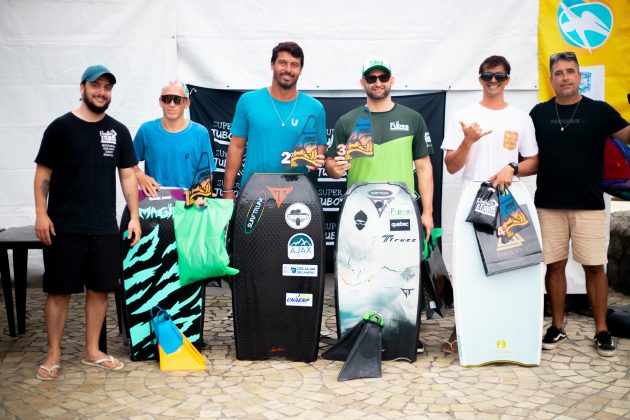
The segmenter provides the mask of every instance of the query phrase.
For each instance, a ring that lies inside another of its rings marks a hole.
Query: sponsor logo
[[[410,229],[410,219],[390,219],[390,231],[409,231]]]
[[[318,265],[307,265],[287,264],[283,264],[282,271],[283,276],[289,276],[312,277],[317,277],[318,273]]]
[[[313,307],[313,295],[304,293],[286,293],[286,306]]]
[[[360,211],[356,213],[354,217],[355,223],[355,225],[358,230],[362,230],[365,226],[367,222],[368,219],[367,214],[360,210]]]
[[[293,188],[294,187],[275,188],[267,186],[267,188],[272,195],[276,203],[278,209],[282,204],[282,203],[289,193],[292,192]]]
[[[398,217],[411,216],[412,214],[412,209],[409,207],[391,207],[389,213],[390,217]]]
[[[500,339],[496,341],[496,347],[500,349],[505,349],[507,346],[506,340]]]
[[[411,293],[416,289],[412,288],[401,288],[401,290],[405,296],[407,299]]]
[[[288,207],[285,213],[285,220],[288,226],[294,229],[302,229],[308,226],[310,222],[312,217],[310,209],[306,205],[302,203],[294,203]]]
[[[488,200],[484,200],[478,197],[475,207],[475,212],[493,217],[496,217],[496,212],[499,206],[496,200],[492,199]]]
[[[113,129],[107,131],[101,131],[99,132],[101,139],[101,143],[103,151],[103,157],[113,157],[116,146],[117,138],[117,132]]]
[[[396,122],[390,122],[390,130],[393,131],[409,131],[409,125],[407,124],[402,124],[398,121],[394,121]]]
[[[287,247],[288,249],[288,259],[314,259],[314,243],[311,237],[302,233],[294,235],[289,239]]]
[[[173,212],[173,206],[170,202],[166,207],[157,208],[153,207],[139,208],[139,215],[140,219],[154,219],[158,218],[161,219],[165,219],[172,218]]]
[[[574,47],[583,48],[592,53],[592,50],[602,46],[608,39],[611,33],[613,27],[614,17],[610,8],[604,4],[599,2],[569,1],[564,0],[560,2],[558,9],[558,27],[564,40]]]
[[[267,197],[265,191],[261,191],[256,198],[249,208],[245,222],[244,230],[246,234],[250,234],[254,230],[262,216],[264,209]]]
[[[417,242],[417,238],[403,238],[390,234],[385,234],[387,235],[382,235],[383,241],[383,243],[408,243]]]
[[[517,147],[518,139],[519,135],[517,131],[505,130],[504,134],[503,145],[507,150],[513,150]]]
[[[430,134],[427,130],[424,134],[424,139],[428,149],[431,150],[433,150],[432,145],[432,141],[430,135]]]
[[[389,203],[393,200],[394,196],[393,192],[389,190],[377,189],[379,190],[371,190],[367,192],[368,197],[372,202],[376,209],[380,217],[385,209]]]

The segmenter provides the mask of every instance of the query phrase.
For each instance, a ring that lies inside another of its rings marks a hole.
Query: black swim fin
[[[381,367],[381,333],[383,326],[382,315],[372,312],[365,315],[362,321],[360,332],[337,378],[338,381],[343,381],[361,378],[377,378],[382,376]]]

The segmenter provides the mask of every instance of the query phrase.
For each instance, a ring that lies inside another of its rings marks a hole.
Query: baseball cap
[[[116,81],[115,76],[105,67],[101,65],[94,65],[87,68],[83,73],[81,79],[81,83],[86,81],[93,82],[103,75],[107,75],[111,76],[111,80],[115,85]]]
[[[362,76],[364,76],[370,71],[375,69],[379,69],[383,70],[389,74],[391,74],[391,68],[388,62],[384,58],[375,56],[366,61],[363,65],[362,70]]]

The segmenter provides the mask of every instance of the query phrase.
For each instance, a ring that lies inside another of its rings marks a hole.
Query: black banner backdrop
[[[190,116],[192,120],[205,126],[210,134],[217,172],[213,175],[213,191],[218,196],[222,196],[223,188],[223,177],[230,138],[230,132],[236,104],[243,92],[228,90],[213,89],[189,85],[191,96]],[[434,153],[431,157],[434,179],[433,216],[435,226],[441,226],[443,153],[440,147],[444,136],[445,101],[446,92],[441,91],[435,93],[401,96],[395,96],[394,101],[421,113],[427,124],[431,137]],[[328,177],[325,171],[322,167],[317,171],[310,171],[309,176],[318,192],[324,212],[326,247],[326,268],[329,272],[333,270],[334,247],[340,204],[346,189],[346,179],[335,180]],[[365,102],[365,96],[359,97],[317,97],[325,108],[328,145],[331,144],[336,121],[340,116]],[[240,188],[240,171],[234,187]]]

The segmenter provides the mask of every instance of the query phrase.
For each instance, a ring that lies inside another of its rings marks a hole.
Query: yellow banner
[[[538,46],[539,66],[539,94],[541,101],[546,101],[555,95],[550,83],[549,56],[557,52],[572,51],[576,53],[582,74],[582,82],[580,86],[580,93],[591,98],[606,101],[621,113],[625,119],[630,121],[630,107],[628,96],[630,92],[630,1],[624,0],[590,1],[576,0],[539,0]]]

